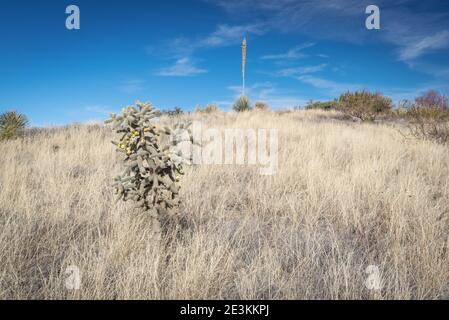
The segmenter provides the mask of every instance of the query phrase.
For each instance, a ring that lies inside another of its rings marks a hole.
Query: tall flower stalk
[[[245,96],[245,75],[246,57],[247,45],[246,36],[243,40],[242,45],[242,96]]]

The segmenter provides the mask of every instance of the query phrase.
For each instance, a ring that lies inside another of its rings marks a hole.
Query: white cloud
[[[332,96],[337,96],[341,94],[346,91],[354,91],[363,89],[365,86],[361,84],[336,82],[322,78],[317,77],[309,75],[304,75],[296,78],[300,81],[307,84],[319,89],[325,89],[327,95]]]
[[[145,50],[148,54],[157,54],[167,56],[176,60],[173,66],[160,70],[155,74],[162,76],[189,76],[206,73],[207,70],[196,67],[192,62],[190,57],[199,49],[214,48],[222,47],[239,44],[245,36],[252,35],[261,35],[265,33],[265,28],[263,23],[254,23],[252,24],[230,26],[225,24],[219,25],[215,31],[203,37],[191,38],[179,37],[172,40],[159,48],[153,47],[146,47]]]
[[[296,77],[302,75],[314,73],[321,71],[328,65],[326,64],[319,64],[321,65],[310,66],[306,66],[293,68],[289,68],[283,69],[277,72],[278,77],[279,76],[290,77]]]
[[[232,25],[228,25],[224,24],[220,25],[212,32],[206,35],[188,38],[189,37],[178,37],[170,40],[157,47],[155,46],[148,46],[144,48],[148,54],[155,55],[167,56],[178,59],[193,55],[195,51],[202,49],[223,47],[240,44],[243,38],[244,37],[252,35],[263,35],[267,30],[265,24],[261,23],[250,23],[252,24]]]
[[[170,66],[171,67],[164,68],[158,71],[156,74],[160,76],[192,76],[200,74],[207,73],[207,70],[196,67],[188,57],[184,57],[177,60],[174,65]]]
[[[400,60],[408,61],[409,60],[415,59],[433,50],[441,49],[449,47],[449,30],[445,30],[437,33],[433,35],[424,37],[419,40],[413,40],[408,44],[400,50],[400,55],[399,53]]]
[[[226,25],[222,25],[218,26],[217,30],[212,33],[204,38],[200,39],[194,46],[198,48],[205,47],[211,47],[226,46],[238,43],[240,43],[244,37],[250,34],[261,35],[265,32],[263,24],[256,23],[254,24],[240,25],[232,26]]]
[[[306,57],[307,55],[303,53],[303,49],[311,47],[315,45],[314,43],[307,43],[293,48],[284,53],[277,54],[273,54],[262,56],[261,59],[268,60],[290,60],[302,58]]]
[[[422,10],[416,10],[417,0],[377,0],[376,4],[381,8],[381,30],[377,33],[370,32],[361,26],[366,16],[365,9],[371,3],[367,0],[277,0],[215,0],[213,2],[225,9],[230,14],[239,14],[241,18],[255,19],[265,21],[267,29],[273,30],[303,34],[310,38],[321,39],[330,39],[334,41],[345,41],[360,44],[378,42],[384,42],[394,45],[397,49],[398,60],[406,62],[411,68],[413,60],[435,50],[449,48],[449,12],[442,10],[437,11],[428,10],[432,7]]]
[[[359,42],[357,34],[362,34],[365,30],[361,30],[359,20],[364,18],[364,13],[367,3],[364,7],[360,0],[275,0],[217,0],[213,2],[224,8],[229,14],[240,16],[242,18],[254,18],[260,21],[264,21],[270,29],[275,29],[282,32],[295,32],[302,33],[320,38],[328,38],[349,40],[355,42]],[[347,32],[348,24],[354,32]]]

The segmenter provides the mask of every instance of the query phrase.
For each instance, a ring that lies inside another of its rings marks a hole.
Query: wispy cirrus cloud
[[[432,10],[433,4],[438,4],[438,0],[429,0],[424,9],[420,0],[377,0],[375,4],[380,7],[381,17],[381,28],[379,32],[367,31],[363,24],[366,18],[365,8],[373,2],[368,0],[281,0],[217,0],[212,1],[233,15],[238,14],[243,18],[249,18],[265,21],[267,29],[285,32],[304,34],[313,39],[330,39],[334,41],[342,41],[360,44],[371,42],[381,42],[388,43],[396,47],[397,58],[412,67],[419,68],[420,64],[414,64],[415,60],[422,58],[427,54],[435,51],[449,48],[449,11]]]
[[[285,53],[273,54],[265,55],[260,58],[263,60],[293,60],[301,58],[307,57],[307,54],[306,54],[302,51],[307,48],[311,47],[315,45],[315,43],[305,43],[307,44],[300,45],[290,49],[286,52]]]
[[[404,46],[400,50],[399,56],[401,60],[407,61],[415,59],[423,55],[435,50],[447,48],[449,47],[449,30],[445,30],[432,35],[426,36],[418,40],[412,41]]]
[[[259,36],[264,34],[267,31],[266,24],[257,22],[254,23],[235,25],[224,24],[218,25],[216,29],[210,33],[202,36],[192,37],[177,37],[166,42],[157,47],[146,47],[145,50],[148,54],[155,55],[163,55],[178,59],[184,57],[193,55],[197,50],[224,47],[239,44],[242,40],[243,37],[253,35]]]
[[[242,37],[253,34],[256,35],[261,35],[265,33],[266,29],[265,24],[261,23],[252,23],[254,24],[238,25],[233,26],[227,25],[219,25],[217,29],[209,35],[203,38],[200,38],[196,43],[196,48],[209,47],[214,47],[227,46],[242,42]]]
[[[291,68],[287,68],[279,70],[276,74],[277,76],[290,77],[297,77],[302,75],[314,73],[319,72],[325,69],[327,65],[328,64],[318,64],[320,65],[304,66]]]
[[[353,91],[360,90],[366,87],[365,85],[356,83],[350,83],[338,82],[319,77],[314,76],[310,75],[303,75],[295,78],[304,83],[319,89],[324,89],[324,93],[330,97],[334,97],[339,95],[343,92],[348,91]]]
[[[252,23],[241,25],[230,25],[224,24],[220,25],[212,32],[204,36],[190,38],[180,37],[173,39],[157,48],[155,47],[146,47],[145,49],[148,54],[157,55],[163,55],[175,60],[173,65],[158,71],[154,74],[161,76],[192,76],[208,72],[206,69],[200,68],[195,65],[192,58],[195,52],[201,49],[207,49],[223,47],[237,44],[241,42],[243,37],[250,35],[263,35],[266,31],[263,23]]]
[[[242,18],[252,18],[260,21],[264,21],[269,29],[284,32],[291,32],[302,33],[317,38],[325,38],[342,39],[354,42],[360,42],[359,35],[361,32],[360,24],[355,17],[359,16],[363,20],[366,6],[371,3],[363,0],[279,0],[275,1],[269,0],[216,0],[211,2],[213,2],[224,9],[231,14],[239,16]],[[348,26],[353,29],[352,33],[347,33]]]
[[[208,71],[204,69],[196,67],[189,57],[179,58],[172,66],[170,66],[162,69],[156,72],[156,75],[169,77],[172,76],[182,77],[198,75],[199,74],[207,73]]]

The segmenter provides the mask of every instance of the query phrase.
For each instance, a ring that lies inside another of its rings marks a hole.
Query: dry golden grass
[[[392,125],[359,124],[338,120],[336,114],[313,111],[298,111],[279,115],[268,112],[192,115],[203,120],[203,126],[249,128],[279,128],[279,172],[273,176],[260,176],[256,166],[201,166],[188,168],[182,183],[182,214],[185,226],[182,230],[172,230],[164,236],[165,245],[157,250],[150,240],[145,214],[133,212],[131,203],[112,204],[111,180],[122,169],[112,144],[110,130],[90,127],[74,127],[0,144],[0,298],[148,299],[353,299],[443,299],[449,297],[449,152],[448,148],[427,142],[405,141]],[[80,290],[66,290],[64,269],[71,264],[80,268],[82,277]],[[379,291],[367,289],[364,283],[368,275],[364,272],[369,265],[378,265],[384,287]]]

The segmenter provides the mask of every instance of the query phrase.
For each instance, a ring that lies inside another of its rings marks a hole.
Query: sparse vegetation
[[[401,119],[405,120],[407,117],[408,112],[411,106],[411,105],[410,101],[406,100],[401,100],[397,102],[395,106],[391,111],[390,115],[391,115],[393,119]]]
[[[449,100],[446,96],[442,95],[436,91],[434,90],[429,90],[423,94],[415,99],[415,103],[419,106],[424,107],[429,107],[443,109],[441,110],[449,109]]]
[[[449,148],[425,141],[418,143],[401,139],[400,133],[390,125],[352,125],[332,120],[336,113],[317,110],[300,110],[284,114],[266,113],[231,113],[213,119],[200,113],[183,116],[191,120],[202,120],[205,128],[212,127],[222,131],[229,128],[277,128],[279,132],[279,172],[274,176],[260,176],[255,166],[215,165],[187,166],[180,182],[179,206],[185,233],[169,228],[163,238],[164,250],[157,249],[152,241],[147,216],[136,211],[132,202],[120,202],[114,206],[110,185],[114,174],[123,170],[122,158],[110,142],[113,137],[111,130],[103,127],[70,126],[63,129],[2,143],[0,179],[0,298],[7,299],[368,299],[449,299],[449,252],[448,248],[449,204]],[[64,272],[68,266],[77,266],[82,274],[80,290],[66,290],[65,283],[68,275]],[[365,285],[369,265],[376,265],[381,273],[382,290],[369,290]],[[55,153],[54,144],[60,147]]]
[[[323,111],[335,110],[337,105],[337,101],[335,100],[331,101],[327,101],[323,102],[310,100],[305,107],[306,110],[325,110]]]
[[[195,108],[195,112],[200,113],[204,113],[208,114],[215,113],[220,111],[220,108],[216,105],[212,104],[208,104],[208,105],[204,107],[198,106]]]
[[[174,107],[176,108],[172,109],[162,112],[163,114],[167,114],[169,116],[179,116],[183,114],[184,113],[182,109],[179,107]]]
[[[23,135],[25,129],[28,124],[28,120],[26,116],[15,111],[11,111],[0,114],[0,140],[4,140],[13,139]]]
[[[341,95],[338,101],[337,109],[346,114],[352,117],[357,118],[363,121],[373,121],[380,115],[390,112],[392,106],[392,102],[390,98],[386,97],[379,93],[373,93],[363,90],[365,91],[347,92]]]
[[[233,110],[238,112],[242,112],[251,110],[252,109],[250,103],[249,98],[245,96],[240,96],[236,101],[233,106]]]
[[[435,91],[431,90],[416,98],[414,103],[409,103],[406,115],[409,121],[409,126],[411,134],[415,137],[421,139],[434,141],[441,144],[449,144],[449,106],[447,97],[441,95]]]

